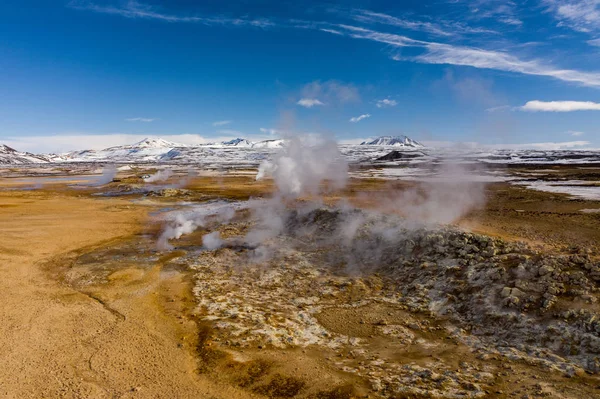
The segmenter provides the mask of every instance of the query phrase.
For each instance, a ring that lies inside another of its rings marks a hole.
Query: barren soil
[[[479,353],[448,332],[445,320],[403,305],[374,301],[355,306],[362,298],[378,296],[390,287],[378,276],[323,276],[305,287],[293,283],[310,271],[294,268],[294,261],[303,262],[308,258],[285,258],[281,264],[283,279],[265,287],[263,302],[273,301],[273,317],[285,316],[286,292],[329,290],[322,311],[314,313],[315,320],[336,339],[344,336],[343,345],[328,347],[324,344],[280,346],[260,341],[245,345],[209,320],[198,304],[199,286],[205,287],[207,300],[224,292],[241,292],[266,271],[260,269],[249,274],[230,273],[226,262],[236,262],[235,253],[225,249],[205,261],[221,262],[213,268],[205,268],[201,257],[197,267],[189,269],[186,254],[200,239],[200,232],[183,238],[180,250],[162,253],[152,246],[161,227],[153,213],[182,201],[201,201],[218,198],[242,200],[271,193],[271,184],[255,183],[252,176],[198,177],[183,190],[114,197],[93,196],[95,189],[69,189],[66,181],[29,191],[3,180],[4,186],[21,189],[0,192],[0,365],[0,395],[9,398],[224,398],[265,397],[323,398],[380,397],[430,397],[418,391],[393,394],[373,386],[373,378],[355,371],[361,369],[412,378],[411,387],[426,386],[437,377],[427,370],[440,370],[439,392],[452,392],[443,384],[452,384],[473,397],[532,397],[575,398],[600,397],[600,379],[594,374],[581,371],[571,374],[499,355]],[[511,241],[522,240],[551,254],[587,253],[593,258],[599,253],[600,213],[581,210],[600,209],[600,203],[495,183],[487,188],[487,204],[464,218],[459,224],[476,232]],[[377,208],[377,196],[413,185],[363,179],[350,181],[348,190],[327,196],[326,203],[345,198],[364,208]],[[115,192],[140,185],[139,177],[132,174],[109,186]],[[228,280],[225,286],[198,285],[203,275]],[[297,309],[311,308],[308,303]]]

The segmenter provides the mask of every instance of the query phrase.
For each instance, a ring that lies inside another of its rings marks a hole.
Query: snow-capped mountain
[[[20,152],[12,148],[5,145],[0,144],[0,164],[5,165],[19,165],[39,163],[46,163],[50,161],[47,157],[41,155],[37,155],[25,152]]]
[[[275,139],[273,140],[266,140],[254,143],[251,148],[280,148],[285,146],[285,140],[279,139]]]
[[[173,142],[165,140],[161,138],[146,138],[132,145],[119,146],[122,148],[129,149],[141,149],[158,148],[162,149],[166,148],[170,148],[187,147],[187,145]],[[118,147],[112,147],[115,148],[120,148]]]
[[[165,155],[175,148],[187,148],[187,145],[173,142],[158,138],[147,138],[134,144],[111,147],[103,150],[92,150],[76,151],[57,156],[57,161],[70,162],[144,162],[158,161]]]
[[[223,141],[219,143],[208,143],[200,145],[206,147],[218,147],[216,148],[225,147],[253,148],[280,148],[285,144],[284,140],[266,140],[257,142],[253,142],[247,139],[243,138],[237,138],[227,141]]]
[[[418,142],[406,136],[402,135],[403,136],[381,136],[374,139],[370,141],[365,141],[360,144],[361,145],[389,146],[400,147],[419,148],[423,148],[424,146]]]

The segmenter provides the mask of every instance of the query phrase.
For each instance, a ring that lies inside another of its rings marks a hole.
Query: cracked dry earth
[[[39,193],[3,195],[0,210],[2,241],[0,358],[5,368],[0,378],[0,389],[4,397],[127,398],[348,398],[359,397],[382,398],[600,398],[600,325],[597,318],[600,263],[587,251],[558,255],[545,254],[526,245],[448,228],[418,226],[401,219],[353,210],[317,209],[307,212],[286,211],[284,233],[257,246],[239,244],[255,223],[247,211],[239,211],[229,225],[213,224],[175,242],[174,251],[157,251],[155,234],[141,231],[147,210],[116,199],[88,199]],[[200,246],[202,234],[218,229],[225,241],[224,247],[210,252]]]
[[[73,195],[39,190],[28,192],[0,192],[0,366],[0,398],[182,398],[215,397],[245,398],[249,395],[234,387],[220,385],[198,376],[196,359],[192,351],[178,345],[182,338],[196,335],[195,322],[177,319],[174,313],[183,314],[185,309],[175,309],[176,301],[171,308],[163,306],[162,296],[186,298],[187,288],[180,275],[160,273],[160,265],[154,264],[148,269],[142,269],[133,264],[122,263],[112,276],[86,289],[62,282],[62,275],[80,256],[136,236],[145,222],[147,209],[133,207],[130,202],[116,199],[101,200],[77,197]]]

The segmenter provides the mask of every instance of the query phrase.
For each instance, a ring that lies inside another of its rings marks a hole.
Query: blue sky
[[[489,145],[525,145],[579,148],[600,147],[600,0],[556,0],[506,1],[486,0],[297,2],[293,1],[200,1],[26,0],[0,3],[0,141],[22,150],[46,152],[124,144],[149,135],[190,143],[240,136],[255,139],[275,137],[282,132],[320,132],[337,136],[343,142],[381,135],[404,134],[427,143],[474,142]]]

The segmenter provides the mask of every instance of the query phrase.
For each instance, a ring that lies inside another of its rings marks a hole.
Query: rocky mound
[[[424,156],[424,154],[419,152],[413,152],[399,151],[395,150],[383,156],[376,159],[376,161],[386,161],[405,160],[419,158]]]

